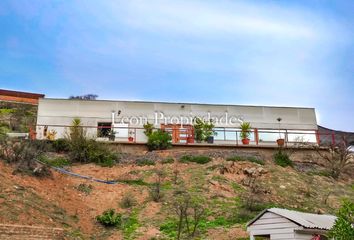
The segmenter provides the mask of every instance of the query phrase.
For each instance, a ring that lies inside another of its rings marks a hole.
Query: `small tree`
[[[158,169],[155,171],[156,175],[156,179],[155,183],[151,186],[150,191],[150,195],[153,201],[158,202],[162,199],[163,195],[161,189],[162,183],[166,176],[166,172],[162,169]]]
[[[348,168],[354,166],[354,157],[353,153],[351,153],[347,146],[347,145],[343,138],[343,140],[340,144],[332,145],[328,146],[325,152],[323,152],[323,148],[317,147],[319,146],[315,146],[315,149],[319,156],[326,161],[326,164],[330,172],[330,174],[334,179],[338,179],[343,171]]]
[[[200,223],[205,217],[206,210],[205,206],[204,201],[197,193],[192,193],[182,189],[183,190],[176,190],[174,195],[174,199],[172,205],[174,211],[177,217],[177,240],[181,239],[183,233],[187,234],[188,239],[195,237]]]
[[[338,217],[335,222],[334,226],[332,228],[329,232],[328,237],[332,238],[336,240],[350,240],[354,239],[354,203],[353,201],[345,200],[342,206],[339,210],[337,216]]]

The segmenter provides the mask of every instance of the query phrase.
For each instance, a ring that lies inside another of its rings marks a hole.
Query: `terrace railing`
[[[307,130],[273,129],[250,129],[250,145],[257,146],[277,145],[276,141],[279,137],[285,140],[285,145],[288,146],[301,143],[316,144],[320,145],[325,144],[335,144],[339,142],[340,136],[334,132],[330,133],[321,133],[316,130],[311,131]],[[106,126],[82,126],[88,138],[93,138],[100,141],[109,141],[113,139],[108,136],[110,131],[114,131],[114,142],[131,143],[146,143],[147,139],[144,133],[145,129],[142,127],[114,126],[116,127]],[[243,145],[241,137],[240,138],[241,130],[242,129],[222,127],[213,128],[214,132],[214,140],[213,144],[218,145]],[[69,133],[70,126],[66,125],[37,125],[35,136],[39,139],[45,139],[54,133],[54,139],[63,138]],[[193,132],[188,128],[178,128],[164,129],[172,134],[170,135],[179,136],[173,139],[173,144],[200,144],[195,141]]]

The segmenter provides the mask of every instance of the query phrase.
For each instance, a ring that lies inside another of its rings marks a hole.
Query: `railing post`
[[[240,145],[238,143],[238,131],[237,130],[235,131],[236,135],[236,146]]]
[[[315,131],[317,144],[320,145],[320,135],[318,130]]]
[[[137,141],[137,137],[136,139],[137,133],[136,135],[137,128],[134,128],[134,143],[138,142]]]
[[[285,145],[287,148],[288,144],[288,132],[286,128],[285,131],[285,137],[284,135],[285,141]]]
[[[256,143],[257,146],[259,142],[258,130],[256,127],[254,130],[254,135]]]

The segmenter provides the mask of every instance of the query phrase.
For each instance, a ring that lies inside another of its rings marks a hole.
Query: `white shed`
[[[316,239],[315,236],[323,236],[334,224],[336,217],[332,215],[324,215],[305,213],[291,210],[276,208],[271,208],[263,211],[259,214],[251,221],[247,224],[247,230],[250,234],[250,239],[253,240],[257,237],[262,237],[273,240],[307,240]],[[324,238],[316,238],[319,239],[326,239]]]

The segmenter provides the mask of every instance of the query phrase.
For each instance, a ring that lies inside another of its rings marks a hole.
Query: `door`
[[[170,133],[172,138],[172,143],[190,143],[194,142],[194,134],[193,127],[192,125],[170,124],[161,124],[161,129],[165,131]]]

